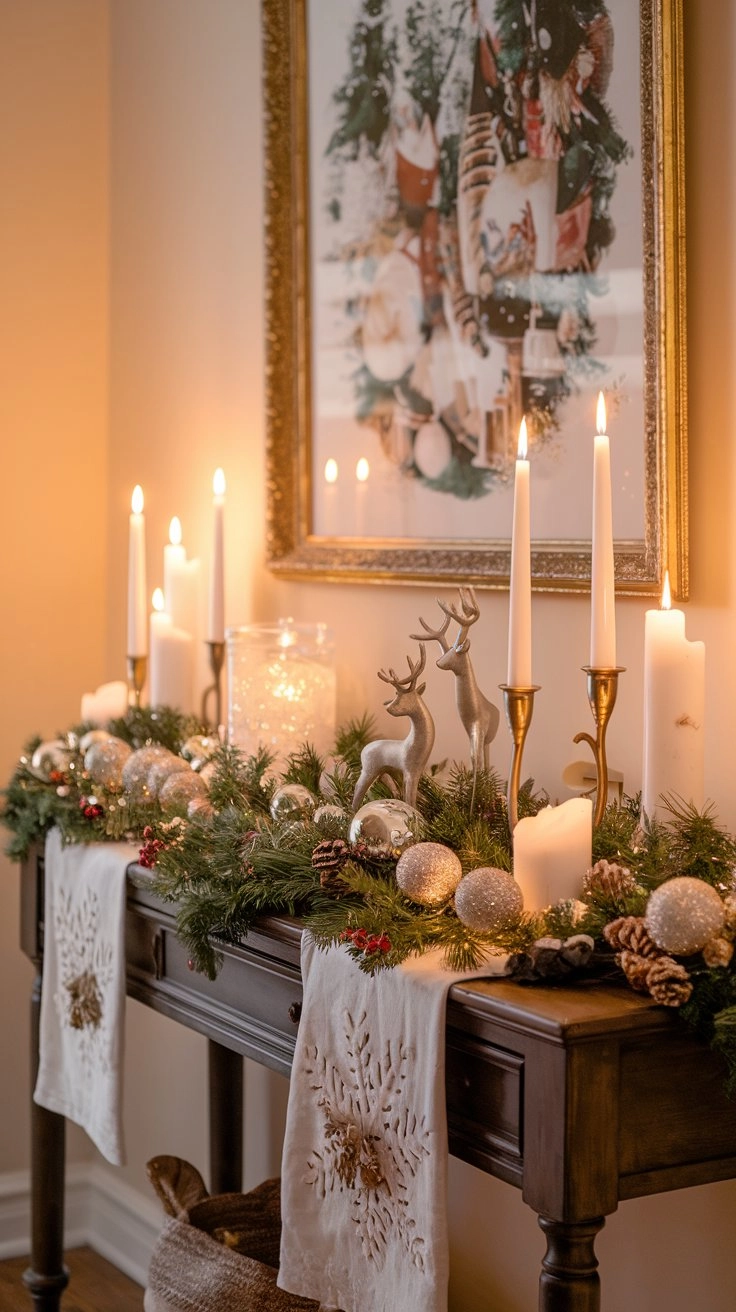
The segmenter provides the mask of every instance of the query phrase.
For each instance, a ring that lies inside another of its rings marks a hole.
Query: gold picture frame
[[[378,533],[326,532],[316,524],[314,461],[319,458],[313,413],[316,347],[310,252],[315,238],[310,189],[309,29],[330,21],[327,4],[306,0],[262,0],[264,43],[267,370],[266,375],[267,477],[267,560],[273,573],[290,579],[433,584],[463,584],[502,589],[508,586],[510,547],[508,535],[456,537],[442,532],[441,514],[433,518],[433,533],[403,535],[390,523]],[[616,583],[619,594],[658,594],[666,568],[676,598],[688,596],[687,403],[685,303],[685,231],[681,0],[641,0],[638,19],[641,142],[635,147],[640,166],[642,307],[641,316],[641,533],[615,540]],[[536,590],[570,592],[590,588],[590,533],[548,535],[532,542],[532,578]],[[608,0],[608,11],[614,12],[631,0]],[[392,0],[394,4],[405,10],[407,0]],[[631,439],[638,452],[638,430]]]

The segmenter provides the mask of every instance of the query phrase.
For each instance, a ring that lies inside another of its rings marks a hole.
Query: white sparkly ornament
[[[193,769],[188,768],[186,772],[177,772],[170,775],[163,783],[158,794],[158,798],[162,808],[167,814],[181,814],[187,812],[189,803],[196,798],[207,797],[208,791],[207,785]]]
[[[187,807],[187,814],[190,819],[197,817],[207,819],[214,815],[215,811],[212,804],[206,796],[192,798]]]
[[[193,735],[184,742],[181,751],[181,756],[190,763],[193,770],[200,770],[205,763],[214,755],[220,744],[216,737],[201,735]]]
[[[305,786],[297,784],[284,784],[275,790],[270,805],[270,812],[273,819],[281,821],[305,818],[313,812],[316,802],[314,795]]]
[[[149,795],[154,798],[158,798],[164,783],[172,776],[183,772],[191,773],[191,766],[179,756],[169,751],[165,756],[158,758],[150,764],[147,772],[146,783]]]
[[[122,777],[123,788],[135,801],[144,802],[152,800],[148,785],[148,773],[152,765],[158,761],[169,758],[172,754],[169,750],[160,745],[150,745],[133,751],[123,766]]]
[[[380,799],[365,804],[356,812],[350,824],[349,837],[351,843],[364,842],[377,853],[385,855],[398,855],[417,841],[421,834],[423,823],[419,812],[407,803],[397,799]]]
[[[58,739],[43,742],[34,750],[28,768],[31,774],[43,782],[49,782],[51,773],[56,771],[64,773],[68,770],[71,755],[70,751],[65,743]]]
[[[129,744],[120,739],[111,736],[106,739],[95,742],[86,750],[84,758],[84,768],[94,783],[105,788],[118,790],[122,788],[122,775],[125,764],[132,754]]]
[[[717,891],[702,880],[686,875],[667,880],[650,894],[645,914],[645,926],[656,946],[666,952],[686,956],[700,951],[709,940],[719,936],[725,923],[726,909]]]
[[[402,892],[413,901],[425,906],[435,906],[441,904],[455,891],[462,877],[462,868],[460,860],[454,852],[443,844],[432,842],[418,842],[402,854],[396,865],[396,881]]]
[[[106,741],[114,737],[108,731],[101,729],[92,729],[83,735],[78,744],[80,752],[84,754],[93,744]]]
[[[520,886],[508,872],[492,867],[482,867],[469,872],[461,881],[455,894],[455,910],[460,921],[470,929],[479,932],[490,932],[517,918],[523,909],[523,895]]]

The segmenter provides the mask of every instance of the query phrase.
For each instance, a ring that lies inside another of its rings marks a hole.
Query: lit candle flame
[[[142,489],[140,485],[136,485],[133,491],[131,501],[131,509],[134,514],[141,514],[143,510],[144,501]]]
[[[154,610],[159,613],[165,611],[165,600],[162,588],[158,587],[154,591],[152,597],[152,605]]]
[[[668,610],[671,608],[671,594],[668,570],[665,570],[664,581],[662,590],[661,605],[661,609]]]
[[[523,460],[527,460],[528,444],[528,440],[526,418],[523,417],[520,424],[518,442],[517,455],[517,459]]]
[[[222,468],[218,467],[215,472],[213,478],[213,492],[216,497],[224,497],[226,490],[226,482],[224,472]]]
[[[336,483],[338,478],[338,464],[334,458],[330,458],[325,462],[324,473],[325,482],[331,485]]]
[[[368,480],[370,472],[369,462],[365,457],[361,457],[358,461],[356,467],[356,478],[359,482],[364,483]]]
[[[606,435],[606,425],[607,419],[605,402],[602,390],[598,396],[596,417],[597,427],[597,431],[599,435]]]
[[[178,546],[181,544],[182,538],[182,529],[180,521],[178,517],[174,516],[170,522],[169,531],[169,540],[171,545]]]

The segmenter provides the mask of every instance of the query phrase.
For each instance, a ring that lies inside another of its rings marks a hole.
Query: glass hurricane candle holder
[[[263,746],[274,755],[278,764],[307,741],[323,754],[330,752],[334,744],[336,705],[336,681],[333,632],[323,623],[297,623],[290,619],[282,619],[273,624],[255,624],[229,629],[226,635],[228,677],[228,740],[250,756]]]

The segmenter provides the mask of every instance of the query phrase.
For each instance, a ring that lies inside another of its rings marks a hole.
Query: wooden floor
[[[62,1312],[141,1312],[143,1305],[143,1289],[123,1275],[107,1261],[87,1247],[66,1252],[65,1262],[70,1272],[70,1286],[63,1296],[61,1302]],[[28,1258],[17,1258],[0,1262],[0,1312],[31,1312],[32,1306],[30,1296],[22,1282],[22,1275],[28,1265]]]

